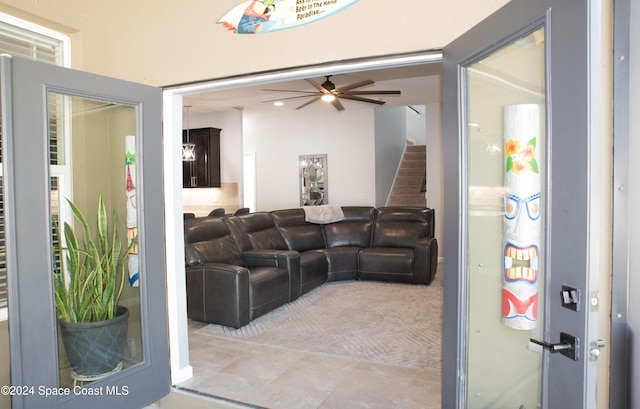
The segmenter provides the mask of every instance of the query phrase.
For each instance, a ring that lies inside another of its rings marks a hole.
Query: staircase
[[[426,202],[425,193],[422,189],[426,174],[426,146],[408,144],[401,162],[388,202],[387,206],[417,206],[426,207]]]

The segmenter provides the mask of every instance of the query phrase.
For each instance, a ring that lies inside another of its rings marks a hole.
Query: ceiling
[[[375,84],[358,89],[367,91],[384,90],[400,90],[402,95],[392,95],[370,96],[371,98],[386,101],[384,107],[393,106],[409,106],[440,102],[441,98],[440,82],[441,63],[431,63],[401,67],[333,75],[330,80],[338,87],[366,80],[373,80]],[[277,107],[271,102],[265,102],[299,95],[301,94],[272,91],[265,91],[265,89],[278,89],[304,91],[316,91],[313,86],[301,79],[256,85],[185,96],[184,105],[189,105],[190,114],[197,114],[241,110],[257,114],[291,113],[297,107],[309,101],[311,97],[284,100],[284,106]],[[329,103],[318,101],[300,109],[306,112],[339,112]],[[376,107],[377,105],[341,99],[345,110]],[[325,81],[325,77],[310,78],[319,84]]]

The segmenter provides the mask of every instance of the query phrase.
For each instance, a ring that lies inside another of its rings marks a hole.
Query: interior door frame
[[[613,409],[635,407],[640,401],[640,393],[637,388],[640,378],[633,368],[640,360],[638,356],[632,352],[640,343],[633,333],[638,327],[638,314],[640,299],[628,295],[638,291],[640,283],[631,272],[637,264],[633,259],[631,250],[634,230],[638,224],[638,214],[633,209],[638,197],[638,185],[631,183],[630,175],[637,170],[638,164],[632,165],[630,161],[630,148],[632,127],[637,129],[637,125],[632,125],[630,120],[631,106],[631,78],[630,57],[640,47],[632,45],[632,31],[632,26],[638,24],[638,11],[632,12],[631,0],[616,0],[614,11],[614,146],[613,243],[614,255],[612,259],[612,313],[610,349],[611,353],[611,363],[609,407]],[[636,88],[639,80],[635,80]]]
[[[183,119],[183,97],[200,93],[218,91],[245,86],[271,84],[278,82],[326,75],[327,71],[338,74],[374,69],[392,68],[419,64],[438,63],[442,62],[442,54],[439,49],[420,52],[379,57],[357,59],[261,73],[257,73],[194,83],[172,85],[164,87],[163,96],[164,172],[166,247],[166,256],[168,292],[168,318],[170,341],[170,357],[172,380],[173,386],[193,377],[193,369],[189,363],[188,322],[186,315],[186,290],[183,235],[184,225],[182,203],[182,160],[180,155],[182,139]]]
[[[465,259],[466,189],[464,170],[465,151],[464,96],[463,81],[464,67],[489,51],[496,49],[519,33],[528,32],[542,17],[545,21],[547,52],[547,94],[550,100],[547,113],[549,149],[548,171],[546,288],[545,313],[545,342],[558,342],[560,330],[580,337],[580,361],[574,362],[560,355],[552,356],[546,351],[543,355],[543,378],[542,397],[543,407],[596,408],[596,392],[597,361],[588,360],[589,344],[598,340],[597,314],[588,304],[597,301],[597,283],[602,255],[598,227],[601,207],[600,170],[597,165],[601,152],[599,134],[591,129],[599,130],[601,118],[599,107],[590,102],[601,100],[601,69],[598,63],[600,40],[598,14],[599,0],[549,0],[541,1],[513,0],[446,47],[444,51],[443,74],[443,107],[445,155],[445,208],[458,210],[445,213],[447,232],[445,239],[445,298],[443,372],[443,408],[464,408],[466,403],[466,357],[467,275]],[[558,295],[562,284],[569,284],[581,290],[581,307],[577,313],[561,307]],[[571,158],[571,166],[562,162],[562,158]]]

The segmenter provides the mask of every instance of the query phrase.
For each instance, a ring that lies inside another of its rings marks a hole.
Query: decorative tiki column
[[[136,185],[137,181],[136,150],[136,137],[128,134],[125,138],[125,143],[126,153],[125,157],[126,175],[126,201],[127,215],[126,219],[127,227],[127,245],[134,243],[129,250],[127,261],[129,276],[129,282],[132,287],[139,287],[139,271],[138,248],[137,239],[138,241],[137,218],[137,189]]]
[[[540,133],[539,104],[518,104],[504,107],[505,174],[504,178],[505,196],[504,235],[504,270],[502,294],[502,323],[511,328],[521,330],[530,330],[536,327],[538,304],[538,271],[540,236],[541,197],[541,185],[537,144]]]

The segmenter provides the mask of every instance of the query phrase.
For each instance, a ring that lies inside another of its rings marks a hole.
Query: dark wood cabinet
[[[183,161],[183,187],[221,187],[220,168],[220,133],[221,129],[214,128],[189,129],[189,141],[195,144],[195,154],[196,160],[192,162]],[[187,143],[187,131],[183,129],[183,143]]]

